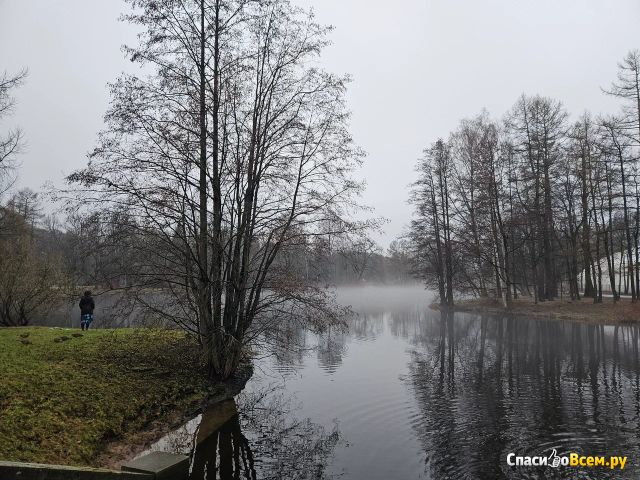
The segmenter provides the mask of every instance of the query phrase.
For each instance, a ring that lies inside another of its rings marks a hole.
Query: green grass
[[[129,433],[139,431],[151,422],[179,409],[186,410],[199,405],[210,388],[198,363],[196,346],[178,331],[133,329],[79,331],[59,328],[0,328],[0,460],[89,465],[97,458],[106,442],[123,438]]]

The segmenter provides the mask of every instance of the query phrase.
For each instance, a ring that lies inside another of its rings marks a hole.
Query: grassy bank
[[[615,302],[611,298],[605,297],[602,303],[594,304],[592,298],[584,298],[578,301],[558,300],[535,303],[531,298],[521,298],[513,302],[511,308],[507,309],[494,299],[471,299],[458,301],[453,308],[458,311],[497,314],[508,314],[541,318],[561,319],[611,324],[632,323],[640,321],[640,302],[632,303],[629,298],[623,298]]]
[[[195,345],[180,332],[133,329],[80,331],[54,328],[0,328],[0,460],[87,465],[95,464],[109,442],[126,441],[128,437],[145,428],[152,422],[166,418],[178,411],[192,411],[201,403],[211,389],[198,365]]]

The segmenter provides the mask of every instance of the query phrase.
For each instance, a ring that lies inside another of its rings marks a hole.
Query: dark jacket
[[[79,305],[81,311],[81,315],[89,314],[93,314],[94,308],[95,308],[95,304],[93,298],[90,296],[82,296]]]

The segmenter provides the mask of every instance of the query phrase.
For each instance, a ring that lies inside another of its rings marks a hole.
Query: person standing
[[[85,291],[83,295],[80,300],[79,305],[81,313],[81,320],[80,324],[82,330],[88,330],[90,325],[93,320],[93,312],[95,307],[95,303],[90,291]]]

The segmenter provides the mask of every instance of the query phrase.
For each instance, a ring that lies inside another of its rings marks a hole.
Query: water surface
[[[320,337],[300,330],[290,332],[290,346],[285,343],[276,355],[258,359],[255,376],[237,399],[208,411],[158,442],[152,449],[192,454],[192,478],[304,479],[337,478],[363,480],[374,479],[639,478],[640,386],[639,328],[635,326],[610,326],[457,313],[452,315],[428,309],[432,296],[421,289],[364,288],[340,290],[340,299],[359,313],[349,320],[348,330],[330,331]],[[540,469],[508,467],[506,457],[511,451],[520,455],[548,455],[554,448],[559,454],[575,452],[593,455],[625,455],[629,457],[624,472],[603,469],[549,468]]]

